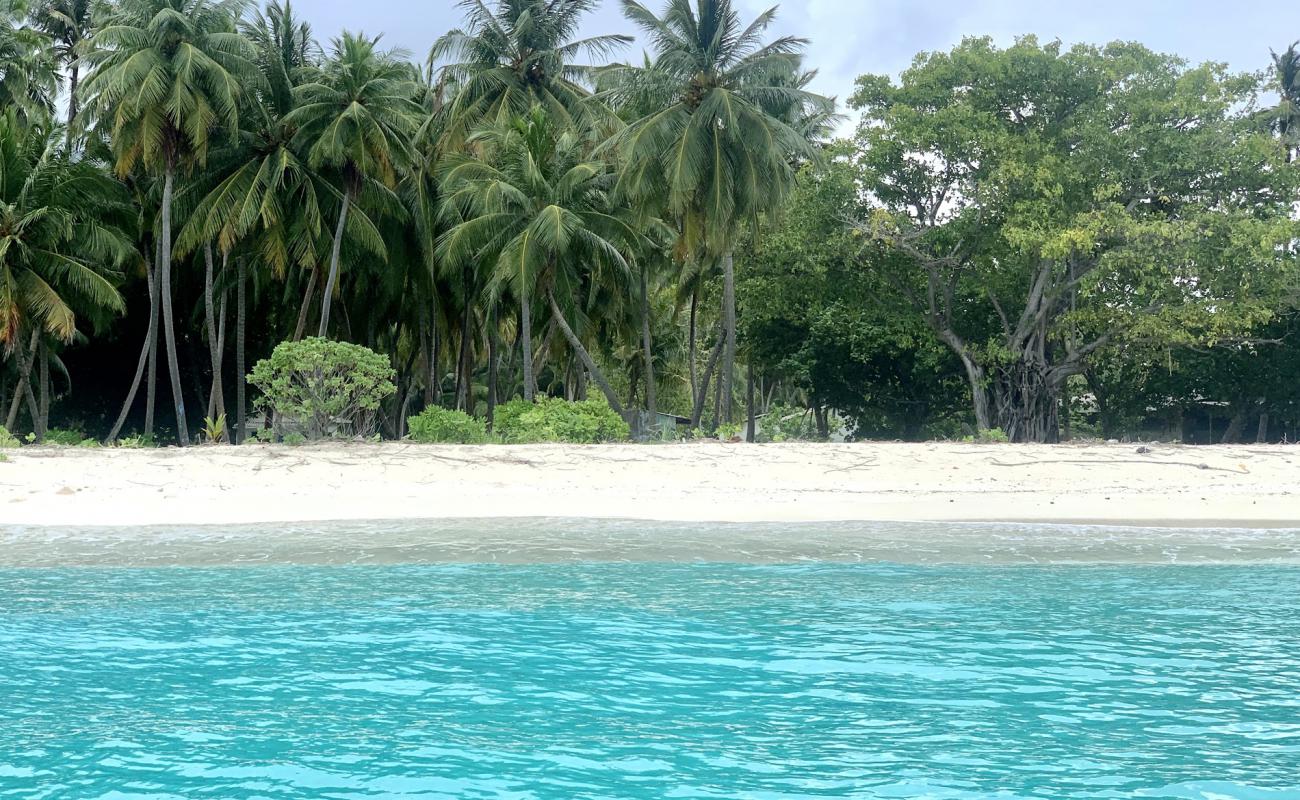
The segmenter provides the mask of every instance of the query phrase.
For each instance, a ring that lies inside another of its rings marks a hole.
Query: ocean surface
[[[1222,532],[1218,551],[1203,533],[1133,532],[1109,550],[1098,549],[1099,531],[984,528],[979,535],[932,527],[913,530],[920,557],[903,564],[893,547],[908,531],[852,536],[850,531],[713,532],[710,548],[689,550],[685,528],[645,538],[654,548],[616,546],[635,525],[602,531],[603,551],[588,532],[526,552],[478,550],[478,563],[452,563],[441,549],[395,550],[351,564],[344,554],[366,551],[353,528],[320,534],[329,547],[247,566],[256,549],[243,533],[222,533],[226,551],[195,533],[103,534],[97,566],[81,534],[0,530],[0,798],[94,800],[477,798],[575,800],[590,798],[952,798],[1195,798],[1203,800],[1300,798],[1300,567],[1288,553],[1300,533]],[[746,555],[727,561],[712,548],[728,535]]]

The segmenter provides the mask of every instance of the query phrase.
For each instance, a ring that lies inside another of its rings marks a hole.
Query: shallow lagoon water
[[[278,531],[260,566],[238,566],[259,555],[244,531],[101,532],[100,567],[78,532],[0,530],[6,556],[0,571],[0,797],[33,798],[695,798],[1300,798],[1300,567],[1287,554],[1296,532],[1184,532],[944,526],[839,526],[725,529],[551,523],[551,537],[525,523],[485,528],[475,555],[452,564],[443,549],[470,529],[444,525],[442,535],[376,525],[374,539],[357,541],[358,526],[319,529],[317,548],[300,548],[310,531]],[[61,540],[39,562],[29,544]],[[913,563],[901,563],[895,548],[910,537]]]

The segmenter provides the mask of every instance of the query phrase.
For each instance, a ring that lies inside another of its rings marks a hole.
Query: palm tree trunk
[[[488,348],[488,378],[486,420],[487,430],[492,430],[497,399],[499,370],[498,363],[498,337],[496,308],[494,304],[489,313]]]
[[[69,100],[65,142],[67,149],[71,151],[74,133],[73,126],[78,113],[78,103],[77,90],[79,83],[79,62],[74,58],[69,65]]]
[[[151,362],[151,351],[150,347],[154,340],[154,330],[156,323],[155,283],[152,262],[146,259],[146,275],[151,311],[150,321],[131,385],[121,410],[105,441],[108,445],[117,440],[137,394],[147,365]]]
[[[22,345],[20,341],[15,348],[15,355],[18,361],[19,375],[15,386],[14,395],[7,414],[4,427],[12,432],[16,424],[19,411],[23,399],[31,394],[29,379],[32,359],[24,357]],[[34,353],[38,343],[39,331],[33,331],[31,342],[29,349]],[[33,426],[38,415],[36,411],[36,405],[34,400],[30,402],[29,409],[32,413]]]
[[[470,366],[471,352],[472,301],[470,297],[471,275],[469,268],[465,267],[462,271],[463,303],[460,344],[457,365],[456,396],[455,400],[457,409],[472,413],[470,398],[472,394],[472,378]]]
[[[296,342],[301,340],[305,332],[306,324],[319,275],[319,267],[313,266],[300,308],[292,340]]]
[[[189,445],[189,440],[177,353],[172,303],[171,282],[172,239],[171,228],[171,219],[174,176],[174,167],[168,162],[165,172],[161,213],[162,217],[161,234],[161,256],[159,264],[163,329],[177,422],[178,443],[182,447]]]
[[[155,257],[152,264],[148,265],[149,273],[150,307],[150,317],[147,334],[148,362],[146,376],[146,403],[143,436],[147,439],[151,439],[153,435],[157,388],[158,357],[161,287],[157,268],[161,261],[161,241],[155,242]]]
[[[535,400],[536,385],[533,356],[531,322],[531,300],[528,295],[526,287],[521,287],[522,297],[520,301],[520,328],[524,399],[531,403]]]
[[[351,191],[345,191],[332,246],[330,268],[322,300],[320,325],[318,331],[318,336],[323,337],[327,336],[332,297],[338,278],[341,243],[351,200]]]
[[[756,417],[755,394],[755,378],[752,360],[747,367],[747,416],[746,441],[753,444],[756,440]]]
[[[591,376],[600,388],[607,399],[611,408],[621,416],[625,413],[617,395],[595,363],[591,356],[572,330],[562,312],[552,290],[547,289],[547,298],[554,318],[561,331]]]
[[[692,400],[696,397],[697,390],[697,367],[696,363],[697,353],[697,311],[699,295],[699,289],[697,285],[692,291],[689,318],[689,356],[688,360],[690,389]]]
[[[647,410],[653,422],[657,412],[657,404],[650,321],[650,305],[648,287],[647,267],[643,264],[641,269],[642,333],[645,368],[645,393]]]
[[[218,331],[214,294],[214,261],[210,242],[204,247],[205,273],[204,298],[207,334],[209,346],[212,375],[207,413],[209,417],[215,420],[225,415],[222,381],[222,349]],[[223,254],[222,272],[224,273],[227,255]],[[229,440],[223,431],[222,440]]]
[[[240,258],[236,260],[238,265],[237,292],[236,350],[236,415],[235,440],[236,444],[242,444],[246,437],[246,410],[245,405],[246,376],[245,353],[247,311],[246,294],[247,266],[245,258]]]
[[[38,344],[37,353],[38,384],[39,388],[38,399],[39,418],[36,433],[38,442],[43,440],[48,429],[51,388],[49,370],[49,348],[45,338],[41,337]]]
[[[691,428],[699,428],[709,388],[710,378],[716,367],[725,342],[725,336],[720,325],[717,343],[714,347],[701,377],[701,381],[694,398],[694,406],[692,411]]]
[[[734,261],[732,252],[728,252],[723,258],[724,284],[723,309],[725,332],[725,347],[719,386],[722,397],[722,413],[729,424],[733,418],[733,384],[736,353],[736,317]]]

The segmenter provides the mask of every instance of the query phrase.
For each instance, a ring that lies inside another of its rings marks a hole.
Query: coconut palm
[[[28,11],[22,0],[0,0],[0,108],[12,107],[18,110],[21,119],[31,119],[53,113],[53,101],[58,85],[57,66],[51,57],[48,38],[39,31],[20,23]]]
[[[381,51],[377,39],[345,32],[333,42],[332,52],[314,81],[295,88],[296,107],[286,118],[286,123],[296,128],[294,143],[305,154],[311,169],[332,171],[341,184],[341,199],[332,245],[329,270],[322,303],[319,336],[327,336],[332,296],[338,280],[341,246],[349,221],[349,213],[361,192],[368,187],[391,194],[402,169],[411,161],[411,139],[421,117],[421,109],[413,99],[416,91],[401,51]],[[354,213],[350,231],[375,252],[382,255],[385,249],[374,225],[364,213]]]
[[[260,80],[250,44],[233,29],[240,5],[206,0],[125,0],[91,40],[86,58],[92,69],[82,85],[87,105],[94,108],[94,117],[110,129],[118,174],[129,174],[138,164],[163,177],[158,271],[163,325],[180,445],[189,444],[177,356],[171,292],[172,210],[176,173],[206,161],[211,137],[220,127],[231,133],[238,130],[240,102],[245,86],[257,86]]]
[[[1268,112],[1270,126],[1275,134],[1279,137],[1287,151],[1287,162],[1293,161],[1300,150],[1300,48],[1300,42],[1295,42],[1283,53],[1272,52],[1277,90],[1279,94],[1279,101],[1277,107]]]
[[[435,42],[429,56],[431,64],[450,59],[442,68],[442,80],[459,86],[450,114],[454,124],[447,130],[456,138],[494,120],[526,115],[534,105],[541,106],[557,124],[578,125],[593,107],[587,102],[594,67],[573,63],[580,55],[601,59],[633,40],[631,36],[613,35],[574,38],[583,17],[599,5],[599,0],[497,0],[492,9],[482,0],[462,0],[467,13],[466,26],[446,33]]]
[[[558,127],[539,106],[526,116],[476,132],[469,140],[480,156],[453,158],[443,180],[447,194],[442,213],[449,230],[438,241],[438,256],[450,264],[478,263],[486,267],[494,294],[507,287],[518,302],[524,397],[533,400],[532,310],[535,300],[543,298],[566,339],[616,411],[622,412],[621,402],[568,321],[562,306],[573,298],[589,270],[628,276],[627,248],[642,238],[628,222],[611,212],[609,192],[616,177],[608,164],[588,157],[582,137],[570,129]]]
[[[723,312],[725,347],[720,376],[728,420],[733,406],[731,386],[736,349],[734,245],[743,224],[780,205],[795,180],[794,161],[817,156],[803,129],[792,122],[807,115],[793,109],[824,110],[833,102],[810,92],[796,80],[806,40],[784,36],[763,44],[763,36],[776,15],[773,7],[744,27],[730,0],[669,0],[660,17],[635,0],[622,0],[624,14],[646,33],[655,52],[647,66],[621,66],[611,71],[612,99],[651,108],[610,141],[625,160],[618,194],[667,209],[679,226],[678,254],[720,261],[724,277]]]
[[[115,286],[118,269],[133,252],[131,240],[116,224],[118,217],[128,214],[125,190],[98,165],[88,160],[71,160],[60,150],[61,130],[49,122],[24,123],[12,107],[0,115],[0,347],[16,355],[38,436],[44,425],[27,381],[37,349],[45,339],[68,343],[76,336],[79,317],[121,311],[124,304]],[[5,427],[12,427],[18,409],[16,401],[10,409]]]
[[[89,39],[93,29],[94,19],[104,13],[104,5],[96,0],[42,0],[34,8],[31,15],[33,27],[45,34],[51,43],[54,56],[68,76],[67,138],[71,143],[78,112],[78,91],[81,66],[80,57],[84,42]]]

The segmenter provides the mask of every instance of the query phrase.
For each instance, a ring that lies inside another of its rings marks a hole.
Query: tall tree
[[[1288,163],[1294,161],[1300,151],[1300,48],[1300,42],[1297,42],[1281,53],[1271,52],[1274,65],[1274,88],[1278,93],[1278,102],[1275,108],[1265,112],[1272,130],[1278,136],[1286,150]]]
[[[736,349],[735,277],[733,251],[742,226],[764,212],[776,209],[793,185],[797,159],[818,157],[805,131],[791,123],[799,117],[792,109],[825,110],[834,103],[809,91],[796,80],[806,40],[782,36],[764,44],[763,38],[777,11],[770,9],[745,26],[730,0],[670,0],[659,17],[635,0],[623,0],[623,11],[647,36],[655,53],[649,65],[619,67],[613,80],[615,100],[651,106],[653,110],[634,120],[611,141],[627,162],[620,176],[620,195],[667,208],[681,230],[677,254],[721,262],[724,280],[722,313],[725,343],[720,376],[727,418],[731,418]]]
[[[15,108],[21,119],[36,119],[52,113],[58,82],[57,66],[52,58],[48,39],[41,31],[22,23],[28,9],[24,0],[0,0],[0,108]]]
[[[78,92],[81,67],[81,51],[92,33],[95,15],[104,13],[105,9],[98,0],[42,0],[32,11],[32,25],[44,33],[53,45],[53,53],[59,64],[68,74],[67,140],[70,144],[75,134],[78,111]]]
[[[608,35],[574,38],[584,17],[599,5],[599,0],[497,0],[491,8],[482,0],[461,0],[467,14],[465,27],[446,32],[430,49],[430,64],[443,62],[440,81],[456,85],[457,91],[449,112],[448,133],[459,140],[481,125],[528,114],[532,106],[540,106],[559,125],[580,125],[593,113],[600,114],[602,106],[588,102],[594,67],[574,63],[577,57],[604,58],[633,39],[626,35]]]
[[[189,437],[177,355],[171,289],[172,257],[172,207],[176,175],[206,161],[210,138],[219,127],[229,132],[238,131],[240,99],[245,86],[256,86],[260,78],[249,42],[233,30],[239,5],[202,0],[125,0],[91,41],[87,61],[92,67],[84,82],[85,99],[110,130],[119,173],[124,175],[140,164],[163,177],[160,217],[160,257],[157,264],[163,325],[180,445],[188,445]]]
[[[518,301],[524,398],[533,400],[532,310],[535,300],[544,299],[568,342],[616,411],[623,412],[619,399],[564,315],[560,298],[569,303],[586,270],[601,269],[628,276],[629,268],[624,252],[641,237],[630,224],[612,212],[609,193],[615,177],[609,165],[586,157],[582,137],[553,123],[539,106],[528,115],[474,134],[469,141],[480,155],[454,158],[445,177],[447,195],[442,211],[449,228],[437,243],[440,256],[454,264],[483,263],[497,292],[507,286]]]
[[[61,149],[61,131],[50,122],[22,122],[13,107],[0,114],[0,349],[16,351],[21,370],[20,387],[32,400],[29,380],[33,359],[44,337],[67,343],[75,337],[79,316],[121,311],[125,307],[116,287],[119,268],[133,252],[132,244],[118,224],[127,213],[125,190],[98,165],[88,160],[71,160]],[[40,434],[44,415],[32,407],[34,426]],[[6,427],[12,426],[15,406],[10,412]]]
[[[1128,338],[1169,342],[1213,341],[1266,320],[1294,275],[1295,261],[1283,245],[1296,234],[1289,210],[1296,193],[1296,171],[1281,169],[1280,153],[1243,111],[1256,99],[1257,81],[1213,64],[1196,67],[1132,44],[1064,49],[1027,37],[1002,50],[986,39],[969,39],[949,53],[926,54],[904,73],[899,84],[878,75],[861,77],[854,103],[865,111],[857,141],[867,189],[880,205],[859,228],[877,246],[901,299],[910,303],[964,365],[978,428],[1000,428],[1014,441],[1055,441],[1062,388],[1069,377],[1084,373],[1090,355]]]
[[[340,202],[322,305],[319,336],[328,335],[332,296],[338,281],[341,248],[348,225],[354,236],[362,237],[373,251],[381,255],[386,251],[373,223],[363,212],[349,214],[359,195],[367,188],[391,194],[401,170],[410,164],[412,136],[421,117],[421,109],[414,99],[416,88],[400,51],[378,50],[378,39],[346,32],[333,42],[332,52],[315,79],[294,89],[298,106],[286,117],[286,123],[296,128],[294,143],[303,150],[312,169],[333,171],[341,185]]]

